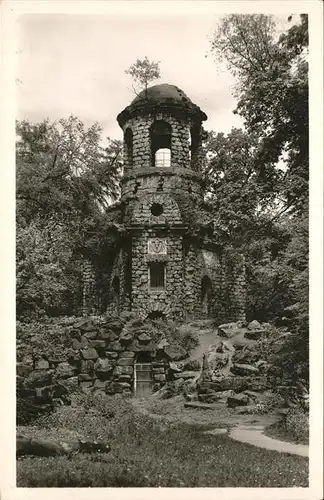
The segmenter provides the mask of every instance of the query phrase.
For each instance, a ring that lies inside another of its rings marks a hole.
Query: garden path
[[[309,445],[297,444],[279,440],[265,435],[264,433],[265,425],[261,423],[255,424],[246,424],[242,423],[230,429],[229,433],[229,437],[235,440],[258,447],[280,452],[283,453],[287,453],[307,457],[309,456]],[[205,431],[206,434],[216,435],[220,433],[218,428]]]
[[[188,409],[184,409],[184,402],[181,396],[162,401],[158,401],[153,397],[149,398],[133,399],[133,403],[137,410],[157,421],[169,422],[169,424],[183,424],[202,425],[202,432],[212,435],[227,434],[232,439],[261,448],[307,457],[309,453],[309,449],[308,445],[296,444],[269,437],[264,434],[265,428],[273,424],[279,420],[280,416],[276,414],[266,415],[244,415],[226,414],[226,408],[219,404],[219,410],[202,410],[198,409],[192,410]],[[207,430],[203,429],[206,425],[215,427]]]

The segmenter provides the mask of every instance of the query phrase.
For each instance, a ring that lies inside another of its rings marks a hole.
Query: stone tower
[[[211,212],[203,197],[202,163],[203,159],[202,145],[203,133],[202,122],[207,119],[205,113],[187,97],[185,93],[174,85],[164,84],[153,86],[142,92],[116,117],[124,135],[124,171],[121,183],[121,201],[110,209],[107,214],[109,230],[116,235],[116,251],[110,274],[108,310],[118,312],[130,309],[143,317],[169,317],[174,319],[215,317],[220,320],[236,320],[244,318],[244,262],[238,255],[228,261],[222,244],[217,237]]]

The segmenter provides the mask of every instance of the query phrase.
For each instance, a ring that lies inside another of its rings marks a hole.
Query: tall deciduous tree
[[[229,134],[209,132],[208,137],[204,144],[206,160],[203,171],[205,179],[206,197],[213,206],[215,215],[215,222],[217,229],[225,239],[238,246],[247,246],[258,231],[258,237],[269,227],[269,223],[276,217],[278,204],[277,200],[282,173],[278,170],[266,167],[258,161],[258,153],[260,146],[260,142],[256,134],[249,134],[240,129],[232,129]]]
[[[108,140],[107,145],[102,144],[102,130],[96,123],[87,129],[79,118],[71,117],[51,123],[47,120],[41,123],[32,124],[27,121],[17,122],[17,144],[16,153],[17,185],[16,189],[17,207],[17,314],[41,311],[48,313],[71,312],[74,300],[80,292],[81,262],[83,257],[100,254],[100,248],[103,244],[104,208],[119,195],[119,178],[121,166],[121,145],[119,141]]]
[[[275,18],[261,14],[257,15],[234,15],[225,16],[218,25],[211,43],[211,49],[217,61],[226,62],[228,68],[237,79],[235,94],[238,99],[238,104],[235,111],[244,118],[246,127],[249,133],[256,133],[261,140],[258,156],[261,165],[274,167],[280,159],[285,165],[285,174],[282,178],[281,188],[284,199],[283,211],[300,213],[307,209],[308,197],[308,66],[307,62],[308,40],[308,22],[307,15],[301,15],[299,23],[293,25],[284,33],[277,36]]]

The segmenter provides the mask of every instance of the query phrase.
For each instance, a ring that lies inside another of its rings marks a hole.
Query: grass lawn
[[[88,438],[103,439],[111,445],[111,453],[104,454],[64,456],[51,458],[35,457],[20,458],[17,462],[17,487],[283,487],[308,487],[308,460],[302,457],[265,450],[234,441],[224,435],[216,436],[202,434],[200,427],[184,424],[168,424],[158,423],[143,415],[137,414],[129,401],[113,398],[96,398],[89,396],[76,406],[62,407],[53,414],[38,420],[33,427],[18,429],[22,433],[42,437],[66,438],[72,433]]]

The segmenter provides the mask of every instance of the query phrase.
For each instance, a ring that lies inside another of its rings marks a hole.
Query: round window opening
[[[151,212],[153,216],[159,216],[163,214],[163,206],[161,204],[157,203],[153,203],[151,207]]]

